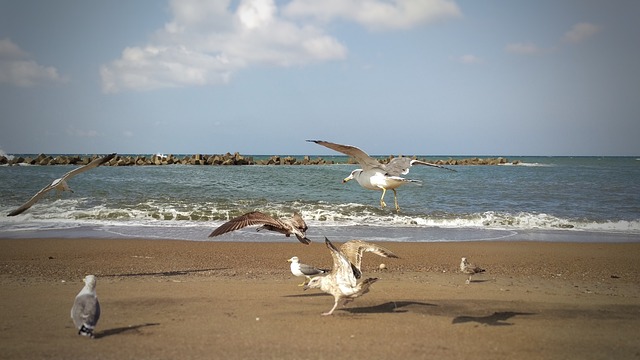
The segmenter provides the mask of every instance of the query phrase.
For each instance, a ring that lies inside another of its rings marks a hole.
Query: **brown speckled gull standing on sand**
[[[469,275],[468,279],[466,280],[466,284],[469,284],[471,281],[471,277],[476,274],[479,273],[485,272],[485,269],[482,268],[476,265],[472,264],[469,263],[466,257],[462,257],[461,260],[460,267],[460,271],[464,273],[465,274]]]

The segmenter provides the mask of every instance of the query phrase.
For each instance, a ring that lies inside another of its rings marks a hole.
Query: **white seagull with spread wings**
[[[410,167],[416,164],[435,167],[456,172],[454,170],[438,165],[425,162],[407,157],[397,157],[390,160],[386,165],[371,157],[359,148],[348,145],[344,145],[318,140],[307,140],[353,157],[363,168],[353,170],[349,176],[342,180],[343,184],[354,178],[363,188],[374,190],[382,190],[380,205],[383,209],[386,205],[384,198],[387,190],[392,190],[394,194],[394,200],[396,211],[400,210],[397,199],[397,195],[396,188],[408,183],[422,183],[418,180],[407,179],[400,176],[408,174]]]
[[[275,219],[270,216],[260,212],[254,211],[236,217],[221,225],[210,233],[209,237],[213,237],[249,226],[256,225],[262,225],[258,230],[264,229],[281,233],[288,237],[293,234],[302,243],[307,245],[312,241],[306,237],[306,232],[308,228],[305,222],[297,212],[290,219]]]
[[[14,216],[20,214],[28,209],[49,191],[55,189],[59,192],[68,191],[73,192],[73,190],[68,186],[67,181],[72,177],[86,171],[99,166],[109,161],[116,156],[116,152],[104,157],[97,158],[85,165],[74,169],[66,173],[60,178],[56,179],[51,183],[42,189],[20,207],[10,212],[7,216]]]
[[[360,240],[351,240],[342,245],[340,249],[336,248],[325,236],[325,244],[330,249],[333,259],[333,267],[329,274],[322,276],[317,276],[311,279],[308,284],[304,286],[304,290],[312,288],[319,289],[334,296],[334,305],[331,310],[321,315],[331,315],[338,305],[340,300],[344,300],[343,305],[368,292],[371,285],[379,279],[375,278],[368,278],[357,284],[357,279],[361,277],[361,272],[360,268],[362,256],[364,252],[372,252],[380,256],[396,258],[398,257],[390,251],[380,246]]]

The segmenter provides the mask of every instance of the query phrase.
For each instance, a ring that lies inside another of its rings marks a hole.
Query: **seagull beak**
[[[306,283],[303,287],[303,291],[304,289],[305,291],[309,289],[308,283],[307,285]]]
[[[348,177],[343,179],[342,182],[343,183],[345,183],[351,180],[353,178],[350,176]]]
[[[311,242],[312,241],[305,236],[301,236],[297,234],[296,233],[296,238],[302,243],[306,245],[309,245]]]

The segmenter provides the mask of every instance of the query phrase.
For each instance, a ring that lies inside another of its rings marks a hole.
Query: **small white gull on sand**
[[[307,284],[311,280],[311,276],[320,275],[328,273],[331,270],[325,269],[320,269],[315,267],[311,265],[300,263],[298,257],[294,256],[286,261],[291,262],[290,268],[293,275],[298,276],[304,276],[306,280],[298,286],[303,286]]]
[[[78,334],[83,336],[94,337],[93,331],[100,317],[100,304],[97,297],[96,290],[96,277],[93,275],[87,275],[83,280],[85,284],[82,290],[78,293],[76,297],[70,313],[72,319],[75,326],[78,330]]]

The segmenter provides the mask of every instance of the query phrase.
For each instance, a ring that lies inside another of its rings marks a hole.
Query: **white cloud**
[[[370,29],[380,30],[391,29],[406,29],[417,25],[442,19],[461,16],[461,11],[454,1],[444,0],[326,0],[321,1],[313,0],[294,0],[284,7],[283,12],[286,16],[296,18],[307,17],[316,18],[322,21],[329,21],[338,18],[356,22]]]
[[[29,87],[47,83],[66,82],[66,79],[59,75],[57,69],[53,67],[45,67],[32,60],[29,55],[9,39],[0,39],[0,83],[6,83],[21,87]]]
[[[459,57],[458,57],[457,61],[464,64],[474,64],[482,62],[482,59],[474,55],[468,54],[467,54]]]
[[[251,1],[246,1],[240,4],[237,11],[238,17],[244,26],[249,29],[254,29],[266,26],[270,23],[274,21],[276,10],[275,4],[270,0],[255,0]]]
[[[164,46],[159,47],[150,45],[143,48],[138,47],[126,48],[123,52],[121,58],[101,67],[100,71],[103,83],[103,91],[108,92],[116,92],[123,88],[139,90],[150,90],[169,87],[226,83],[229,79],[232,67],[227,65],[223,55],[213,55],[188,49],[183,46],[168,47]]]
[[[144,46],[127,47],[122,53],[120,58],[102,66],[100,70],[104,92],[112,93],[127,89],[141,91],[172,87],[194,86],[228,83],[235,72],[252,65],[292,66],[346,58],[347,50],[338,40],[326,34],[321,28],[310,25],[300,25],[279,16],[274,0],[241,0],[236,9],[232,8],[230,0],[205,1],[199,0],[174,0],[171,4],[172,20],[156,33],[150,43]]]
[[[527,55],[535,55],[544,53],[546,50],[543,49],[532,43],[511,43],[506,46],[505,50],[511,53]]]
[[[600,27],[596,25],[588,23],[578,23],[573,26],[569,31],[564,34],[563,39],[566,42],[574,43],[578,43],[583,41],[600,31]]]
[[[155,33],[151,40],[146,45],[126,47],[118,59],[101,66],[100,71],[104,93],[113,93],[124,90],[147,91],[161,88],[223,84],[229,82],[235,72],[250,66],[260,65],[275,66],[302,66],[313,63],[344,59],[347,55],[347,48],[336,38],[325,31],[323,22],[338,19],[355,22],[371,29],[381,30],[404,29],[444,18],[462,16],[458,7],[452,0],[294,0],[283,5],[275,0],[170,0],[171,20]]]

